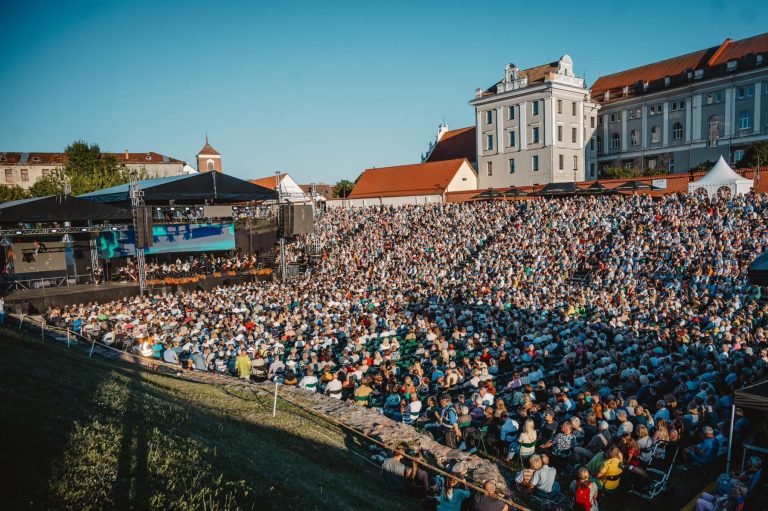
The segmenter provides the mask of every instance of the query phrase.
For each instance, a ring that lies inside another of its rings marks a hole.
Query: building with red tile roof
[[[575,74],[573,62],[569,55],[563,55],[559,60],[523,70],[511,63],[505,67],[503,78],[490,87],[476,89],[475,98],[469,102],[475,109],[476,123],[474,132],[476,141],[478,184],[481,189],[580,181],[588,177],[588,169],[596,171],[595,152],[587,143],[595,129],[598,105],[591,100],[583,79]]]
[[[467,159],[476,169],[477,152],[476,139],[477,141],[475,125],[459,129],[449,130],[447,124],[441,124],[438,129],[436,141],[430,145],[428,152],[422,156],[422,163],[459,159]]]
[[[278,190],[282,198],[294,202],[303,202],[308,200],[308,197],[300,185],[287,173],[280,173],[275,175],[250,180],[251,183],[259,185],[272,190]]]
[[[37,179],[64,168],[67,161],[66,154],[62,152],[0,152],[0,184],[8,186],[18,186],[24,189],[29,189]],[[190,168],[185,162],[156,152],[131,152],[127,150],[121,153],[102,153],[113,156],[119,165],[131,170],[135,170],[142,173],[148,178],[165,177],[185,174],[189,172]]]
[[[598,129],[590,143],[597,148],[599,169],[622,166],[637,169],[664,168],[672,172],[685,172],[705,162],[716,162],[720,156],[736,165],[752,143],[768,140],[768,33],[736,41],[728,37],[720,44],[598,78],[592,86],[590,95],[601,105]]]
[[[424,203],[443,203],[445,194],[452,191],[473,190],[477,188],[477,175],[467,158],[458,159],[415,164],[367,169],[359,178],[347,200],[343,201],[343,205],[357,206],[380,205],[398,205]]]
[[[221,154],[209,144],[207,132],[205,138],[205,143],[203,147],[196,156],[197,162],[197,170],[200,172],[210,171],[223,172]]]

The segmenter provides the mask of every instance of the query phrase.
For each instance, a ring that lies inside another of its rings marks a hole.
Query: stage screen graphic
[[[72,248],[65,243],[61,242],[47,241],[43,240],[29,243],[13,243],[13,258],[14,270],[16,274],[20,274],[44,272],[67,271],[67,251],[69,251],[71,256]]]
[[[231,250],[235,248],[235,233],[234,224],[230,223],[224,224],[216,223],[214,224],[157,224],[153,226],[153,246],[144,250],[147,255],[155,254],[181,252],[206,252]],[[135,233],[132,228],[126,231],[111,231],[100,233],[98,240],[98,248],[100,257],[108,259],[135,255]]]

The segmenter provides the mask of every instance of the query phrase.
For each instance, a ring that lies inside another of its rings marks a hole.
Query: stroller
[[[654,447],[652,462],[646,469],[650,479],[643,488],[630,490],[631,493],[647,500],[651,500],[668,491],[670,487],[669,481],[679,450],[679,445],[661,441],[657,443]]]

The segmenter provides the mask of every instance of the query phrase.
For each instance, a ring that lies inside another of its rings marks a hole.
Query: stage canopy
[[[628,181],[613,189],[615,191],[625,192],[646,191],[650,191],[657,190],[653,186],[645,182],[639,181]]]
[[[736,406],[764,411],[768,411],[768,380],[763,381],[758,383],[735,391],[734,396],[734,401]]]
[[[107,204],[95,204],[90,201],[67,195],[57,195],[18,200],[0,204],[0,223],[6,224],[62,222],[64,221],[83,222],[87,221],[94,222],[124,220],[130,220],[132,216],[130,210]]]
[[[721,188],[727,188],[732,196],[745,194],[752,190],[753,184],[753,180],[744,178],[732,170],[730,166],[726,163],[721,155],[717,162],[705,176],[698,180],[689,184],[688,189],[689,193],[693,193],[703,189],[711,197],[715,196]]]
[[[581,189],[572,182],[564,182],[562,183],[549,183],[542,189],[535,193],[535,195],[544,196],[572,195],[581,191]]]
[[[601,183],[597,181],[585,189],[583,189],[579,192],[580,194],[589,195],[612,194],[616,192],[610,189],[601,184]]]
[[[497,199],[502,197],[502,193],[493,189],[489,189],[473,197],[473,200],[492,200]]]
[[[748,267],[748,279],[751,284],[761,286],[768,286],[768,252],[765,252],[756,258]]]
[[[269,200],[277,199],[277,192],[235,177],[216,172],[203,172],[199,173],[138,181],[144,194],[144,201],[148,204],[165,204],[172,200],[177,204],[230,203]],[[78,196],[89,201],[104,203],[121,203],[126,205],[130,203],[129,184],[121,185]]]

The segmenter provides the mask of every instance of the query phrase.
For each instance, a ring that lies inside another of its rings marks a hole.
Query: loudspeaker
[[[136,215],[135,225],[136,233],[136,248],[148,248],[152,246],[153,242],[153,220],[151,207],[143,206],[136,209]]]
[[[308,234],[313,232],[313,209],[311,205],[297,205],[287,204],[280,206],[279,223],[278,227],[280,236],[284,237],[302,234]]]

